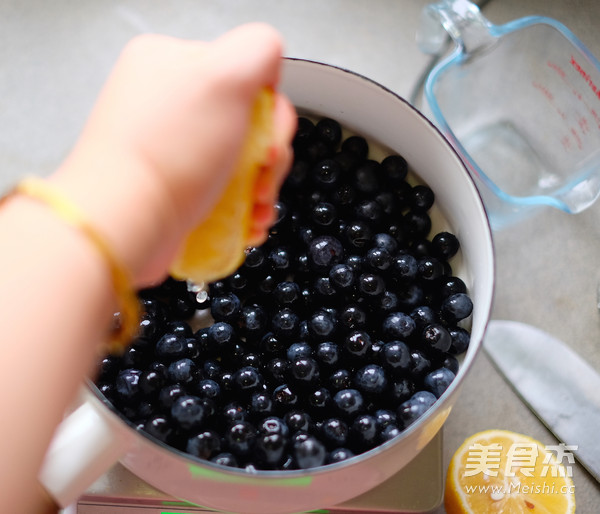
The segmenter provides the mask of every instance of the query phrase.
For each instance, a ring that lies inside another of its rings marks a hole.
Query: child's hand
[[[180,40],[162,36],[149,35],[136,38],[124,50],[98,99],[80,139],[54,180],[89,214],[94,224],[102,231],[133,275],[137,285],[143,285],[162,278],[185,233],[209,213],[230,177],[247,130],[250,107],[258,91],[265,86],[277,86],[281,61],[281,39],[274,30],[262,23],[241,26],[210,43]],[[293,108],[283,96],[278,95],[275,119],[277,137],[271,176],[263,178],[257,190],[257,220],[263,220],[254,230],[259,240],[273,219],[273,204],[282,181],[291,163],[291,145],[296,119]]]

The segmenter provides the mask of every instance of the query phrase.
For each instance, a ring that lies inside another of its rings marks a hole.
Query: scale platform
[[[389,513],[419,513],[430,512],[438,508],[443,500],[443,469],[442,430],[434,438],[406,467],[385,482],[371,490],[338,506],[310,511],[315,514],[366,514]],[[123,467],[117,464],[91,486],[76,504],[65,510],[63,514],[187,514],[216,512],[172,498],[143,482]]]

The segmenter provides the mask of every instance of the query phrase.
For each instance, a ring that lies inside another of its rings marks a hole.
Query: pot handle
[[[39,481],[60,507],[64,508],[72,504],[103,474],[125,453],[131,439],[125,430],[119,428],[118,421],[100,413],[93,403],[88,399],[62,421],[58,428],[48,449],[39,476]]]

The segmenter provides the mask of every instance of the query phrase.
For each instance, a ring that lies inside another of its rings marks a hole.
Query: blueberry
[[[196,386],[196,393],[199,397],[214,400],[218,400],[221,395],[221,388],[218,382],[214,380],[210,379],[201,379]]]
[[[187,339],[184,335],[178,334],[167,333],[160,338],[156,345],[155,350],[156,355],[159,359],[168,360],[177,360],[187,356]]]
[[[315,357],[319,363],[328,366],[334,366],[338,364],[340,360],[340,351],[339,347],[336,343],[329,341],[325,341],[318,345],[315,353]]]
[[[213,296],[211,300],[211,314],[216,321],[235,321],[240,313],[241,307],[241,302],[238,296],[230,291],[221,295]]]
[[[275,357],[267,363],[265,372],[268,380],[275,384],[281,384],[285,382],[288,378],[289,366],[289,361],[286,359],[278,357]]]
[[[318,228],[323,229],[330,229],[336,226],[336,223],[338,219],[337,210],[331,202],[319,202],[311,209],[311,219]]]
[[[331,194],[331,200],[333,204],[337,207],[339,213],[343,213],[351,208],[355,201],[357,195],[356,191],[352,185],[347,183],[342,183],[337,186]]]
[[[278,247],[271,250],[268,255],[267,258],[268,263],[273,273],[278,274],[283,274],[287,273],[290,269],[292,262],[292,257],[289,250],[284,247]]]
[[[289,409],[297,406],[298,402],[298,396],[288,384],[281,384],[273,390],[272,398],[275,409],[285,413]]]
[[[217,455],[221,450],[221,442],[219,434],[212,430],[206,430],[196,434],[188,439],[186,443],[186,452],[202,459],[209,460],[215,455]]]
[[[188,395],[182,395],[174,401],[170,411],[172,419],[178,426],[187,431],[199,428],[203,424],[205,417],[205,411],[202,400],[196,396]]]
[[[143,427],[144,431],[153,437],[163,442],[168,442],[174,430],[172,424],[165,416],[159,415],[154,415],[147,419]]]
[[[372,341],[368,332],[361,330],[355,330],[347,335],[344,340],[344,349],[348,355],[354,358],[362,358],[368,353],[372,345]]]
[[[367,315],[364,309],[356,304],[351,304],[344,307],[340,313],[339,318],[339,324],[342,329],[347,332],[350,331],[363,329],[367,323]]]
[[[221,412],[221,417],[224,425],[227,426],[231,424],[234,424],[240,421],[245,421],[248,417],[248,412],[244,405],[243,406],[240,402],[234,401],[229,403],[224,406]]]
[[[119,372],[115,381],[115,393],[118,399],[125,404],[132,404],[140,398],[141,394],[140,379],[142,375],[141,371],[137,369],[126,369]]]
[[[351,388],[352,379],[349,371],[345,369],[338,369],[330,375],[329,379],[330,387],[335,391]]]
[[[439,398],[448,387],[455,377],[454,373],[445,367],[441,367],[428,373],[425,377],[423,381],[425,388]]]
[[[325,117],[320,119],[315,126],[315,136],[318,140],[322,141],[330,148],[334,148],[340,143],[342,136],[342,129],[340,123],[334,119]]]
[[[437,399],[435,395],[427,391],[419,391],[413,395],[410,399],[405,401],[398,407],[397,414],[397,418],[400,423],[402,423],[402,428],[406,428],[416,421],[420,417],[434,404]]]
[[[327,464],[331,464],[344,461],[355,456],[353,452],[346,448],[336,448],[329,453],[326,460]]]
[[[366,159],[368,154],[369,148],[368,144],[365,138],[361,136],[353,135],[348,137],[342,142],[341,147],[342,151],[351,155],[355,159],[362,161]]]
[[[373,447],[377,444],[377,437],[379,432],[377,428],[377,423],[374,416],[367,414],[363,414],[356,417],[350,428],[351,437],[353,444],[360,452]]]
[[[376,308],[378,313],[385,316],[397,311],[400,307],[400,301],[398,296],[396,293],[389,290],[385,290],[382,294],[377,300]]]
[[[304,411],[298,410],[291,410],[286,412],[284,416],[284,420],[289,429],[290,433],[295,433],[299,431],[309,431],[313,428],[313,423],[310,415]]]
[[[246,366],[237,370],[233,375],[233,382],[239,391],[245,393],[252,393],[260,390],[263,384],[263,378],[258,369],[250,366]]]
[[[298,332],[300,319],[294,311],[288,308],[284,308],[274,313],[271,322],[271,330],[276,336],[285,339],[292,339],[296,336]]]
[[[392,255],[387,249],[379,247],[375,247],[368,250],[365,256],[365,262],[366,266],[376,273],[383,272],[387,270],[391,267],[392,263]]]
[[[337,392],[333,398],[334,404],[338,412],[345,418],[352,417],[362,412],[364,405],[364,401],[363,397],[359,391],[355,389],[345,389]]]
[[[360,250],[365,248],[369,243],[373,234],[372,230],[366,221],[357,220],[347,224],[345,231],[345,237],[352,250]]]
[[[265,268],[266,258],[263,247],[250,247],[246,252],[244,261],[243,266],[246,269],[251,270],[256,272],[261,271]]]
[[[341,447],[346,445],[349,434],[349,429],[348,425],[344,420],[337,418],[328,418],[322,423],[320,432],[325,442],[332,447]]]
[[[295,443],[293,448],[294,458],[299,468],[302,469],[312,468],[320,466],[324,464],[326,455],[326,450],[324,445],[318,439],[313,436],[309,436],[304,439]]]
[[[347,291],[353,286],[355,279],[355,274],[352,268],[347,264],[342,263],[334,265],[330,270],[328,277],[330,282],[336,291]]]
[[[311,315],[308,321],[308,326],[307,324],[308,331],[312,339],[316,341],[323,341],[331,339],[336,329],[336,325],[334,320],[330,314],[324,310],[319,310]]]
[[[431,219],[426,211],[419,209],[412,209],[404,215],[403,222],[403,228],[408,236],[414,239],[423,238],[427,236],[431,230],[432,224]]]
[[[409,399],[416,391],[416,387],[414,383],[411,379],[405,377],[394,381],[389,385],[388,392],[389,396],[392,405],[398,405],[403,402]]]
[[[441,363],[442,366],[448,369],[456,376],[459,370],[459,362],[457,358],[453,355],[447,353]]]
[[[390,256],[394,255],[398,249],[398,241],[392,236],[388,233],[382,232],[383,233],[378,233],[373,236],[372,243],[373,249],[382,249],[386,251]]]
[[[294,343],[288,347],[286,354],[287,358],[290,362],[305,358],[309,358],[313,355],[313,350],[311,346],[307,342],[301,341],[303,342]]]
[[[232,325],[226,322],[221,321],[213,324],[209,328],[207,336],[208,344],[218,352],[227,351],[235,343],[237,338],[235,330]]]
[[[393,411],[386,409],[377,409],[374,413],[376,424],[379,431],[383,430],[386,427],[392,425],[396,425],[397,420],[396,415]]]
[[[397,312],[389,315],[384,319],[382,326],[382,333],[390,340],[406,340],[411,337],[416,328],[416,323],[409,315],[402,312]]]
[[[466,293],[467,289],[465,284],[463,280],[458,277],[454,276],[446,276],[442,277],[439,283],[439,294],[442,299],[452,295],[456,293]]]
[[[466,318],[471,315],[473,308],[472,302],[468,295],[464,293],[455,293],[444,299],[441,305],[441,312],[444,319],[450,322],[456,322]]]
[[[184,358],[168,364],[167,372],[168,376],[171,381],[176,383],[185,384],[190,383],[195,380],[197,368],[196,364],[190,358]]]
[[[285,346],[284,341],[279,338],[271,332],[266,332],[263,336],[259,344],[259,348],[261,352],[268,354],[276,354],[283,350]]]
[[[400,253],[392,260],[391,271],[392,277],[401,282],[409,282],[416,279],[418,272],[418,264],[417,260],[413,255],[405,253]]]
[[[395,425],[388,425],[381,430],[379,434],[379,442],[383,444],[384,443],[393,439],[397,437],[401,434],[401,430]]]
[[[238,467],[238,461],[234,455],[228,452],[222,452],[211,458],[211,462],[221,465],[229,467]]]
[[[381,164],[382,172],[390,183],[395,185],[403,183],[408,173],[408,165],[406,160],[401,155],[389,155],[382,160]]]
[[[339,182],[342,172],[342,168],[339,162],[332,158],[328,158],[319,162],[313,167],[311,175],[314,183],[319,190],[330,190],[336,187]]]
[[[324,276],[315,278],[313,285],[313,289],[315,296],[319,302],[322,302],[328,304],[336,298],[337,294],[337,290],[330,281],[329,276]]]
[[[426,326],[423,330],[421,337],[422,344],[427,348],[431,348],[443,352],[447,352],[450,348],[452,343],[452,339],[447,329],[440,323],[433,323]]]
[[[213,360],[205,360],[202,364],[202,375],[206,378],[211,379],[218,380],[222,373],[222,367],[219,361]]]
[[[319,367],[317,362],[311,357],[299,358],[292,362],[290,368],[291,374],[297,382],[304,385],[313,384],[319,379]]]
[[[185,389],[181,385],[177,384],[171,384],[162,388],[159,392],[158,399],[158,403],[162,409],[166,411],[170,410],[172,406],[176,399],[186,394]]]
[[[252,395],[249,408],[250,412],[254,417],[261,416],[269,415],[273,413],[273,404],[272,400],[270,396],[267,392],[257,392]]]
[[[380,360],[383,367],[394,375],[400,375],[407,372],[409,370],[411,363],[411,355],[409,347],[402,341],[395,340],[384,343],[380,356]]]
[[[227,448],[235,455],[243,457],[248,456],[253,448],[256,437],[256,429],[249,421],[237,421],[228,427],[225,432],[224,438]]]
[[[278,283],[273,292],[273,295],[277,303],[282,307],[293,307],[299,304],[301,299],[301,290],[299,286],[296,282],[288,281]]]
[[[380,170],[380,163],[374,160],[367,159],[355,170],[354,175],[353,182],[357,190],[367,195],[376,193],[380,188],[380,182],[379,178]]]
[[[322,235],[314,238],[310,243],[308,253],[311,264],[316,268],[314,269],[323,270],[328,269],[329,267],[342,261],[344,254],[343,244],[336,238],[330,235]]]
[[[443,263],[438,259],[429,255],[428,257],[423,258],[418,261],[418,275],[421,280],[428,282],[432,282],[437,280],[441,278],[444,274],[445,269]]]
[[[416,185],[412,188],[409,200],[411,206],[420,209],[427,210],[431,208],[435,200],[435,196],[432,190],[428,186],[422,185]]]
[[[363,393],[373,395],[382,393],[385,389],[387,385],[387,378],[383,368],[375,364],[368,364],[357,371],[354,377],[354,384],[357,389]]]
[[[239,328],[240,334],[246,338],[246,340],[256,340],[264,334],[267,324],[267,316],[265,310],[261,307],[257,305],[252,305],[250,306],[246,306],[242,308],[239,319]]]
[[[433,323],[437,322],[437,317],[436,313],[433,308],[428,305],[423,305],[417,307],[410,312],[410,317],[416,322],[417,328],[422,329],[426,326]]]
[[[457,237],[452,233],[444,231],[437,234],[431,239],[433,254],[437,257],[448,261],[451,258],[458,252],[460,245]]]
[[[453,354],[456,355],[464,353],[467,349],[469,345],[470,341],[470,336],[469,332],[465,329],[461,327],[453,327],[448,329],[448,331],[451,337],[451,343],[449,351]]]
[[[385,282],[380,275],[372,273],[363,273],[358,277],[357,288],[361,295],[366,298],[371,299],[379,297],[385,292]]]
[[[432,363],[429,357],[423,352],[419,350],[412,350],[411,355],[411,360],[410,375],[415,378],[420,378],[430,371]]]
[[[258,463],[269,468],[276,467],[282,462],[286,455],[286,452],[288,440],[286,436],[276,433],[259,433],[255,438],[253,450],[254,455]]]

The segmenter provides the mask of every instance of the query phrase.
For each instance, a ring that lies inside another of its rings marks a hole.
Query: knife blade
[[[524,402],[559,440],[572,448],[572,453],[594,478],[600,482],[600,443],[598,437],[600,426],[600,374],[566,344],[549,334],[533,326],[519,322],[504,320],[494,320],[489,323],[483,343],[483,348],[494,364]]]

